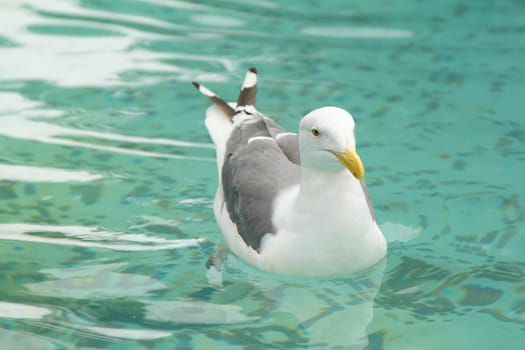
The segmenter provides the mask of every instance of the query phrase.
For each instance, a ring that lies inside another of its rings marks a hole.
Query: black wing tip
[[[199,90],[200,88],[200,84],[194,81],[192,81],[192,85],[197,89]]]
[[[258,73],[256,68],[255,67],[251,67],[250,69],[249,67],[249,71],[255,74],[257,74]]]

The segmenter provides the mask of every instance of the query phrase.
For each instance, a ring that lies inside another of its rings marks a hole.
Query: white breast
[[[348,171],[329,175],[329,177],[313,175],[314,182],[302,179],[302,188],[295,186],[280,195],[275,202],[274,223],[279,229],[276,235],[269,235],[264,238],[260,256],[260,268],[274,272],[301,275],[328,275],[354,272],[374,264],[384,257],[386,250],[386,241],[378,226],[372,218],[362,189],[359,183]]]

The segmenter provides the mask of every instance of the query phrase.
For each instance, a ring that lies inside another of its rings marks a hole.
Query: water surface
[[[523,112],[525,5],[519,1],[371,1],[356,3],[341,1],[280,2],[267,0],[189,2],[173,0],[122,0],[109,2],[62,0],[2,0],[0,8],[0,341],[5,349],[308,349],[470,349],[519,348],[525,340],[525,197],[525,128]],[[223,287],[209,284],[203,264],[222,240],[211,210],[217,182],[214,151],[202,120],[208,104],[191,86],[191,80],[201,81],[227,99],[235,99],[242,77],[251,65],[260,69],[259,109],[292,131],[306,112],[327,104],[347,108],[357,121],[358,148],[367,170],[367,181],[381,226],[390,241],[387,259],[369,271],[336,278],[304,279],[272,275],[257,271],[230,256],[223,275]]]

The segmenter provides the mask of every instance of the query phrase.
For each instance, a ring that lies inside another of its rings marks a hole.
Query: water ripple
[[[5,302],[0,301],[0,318],[25,319],[40,319],[51,313],[51,310],[46,308],[30,305],[17,303]]]
[[[55,168],[50,168],[27,166],[0,164],[0,180],[33,182],[47,182],[51,183],[66,182],[89,182],[102,179],[102,175],[92,173],[85,171],[74,171]]]
[[[43,225],[20,223],[2,223],[0,226],[0,240],[11,240],[40,243],[84,247],[108,249],[119,251],[153,251],[171,249],[176,249],[197,246],[204,240],[199,238],[189,239],[179,239],[171,240],[158,237],[153,237],[140,234],[130,234],[122,232],[100,230],[99,228],[82,226],[63,226]],[[50,232],[62,234],[65,237],[55,238],[47,237],[45,234]]]
[[[152,291],[165,289],[166,285],[149,276],[115,271],[127,266],[126,262],[110,264],[89,265],[77,267],[54,269],[45,269],[40,271],[54,278],[38,282],[33,282],[24,284],[24,288],[33,294],[43,296],[79,299],[104,299],[114,297],[137,296],[146,296],[150,295]]]
[[[150,340],[162,338],[171,336],[173,334],[171,332],[165,331],[146,329],[134,329],[114,328],[93,326],[85,328],[91,331],[102,335],[116,338],[120,338],[134,340]]]
[[[137,16],[83,8],[73,3],[53,0],[43,3],[36,0],[2,2],[3,20],[0,24],[0,37],[14,44],[7,47],[0,47],[1,62],[0,80],[43,80],[52,82],[60,86],[106,86],[137,85],[138,81],[126,79],[124,73],[131,71],[169,74],[161,76],[145,76],[140,83],[154,83],[160,80],[172,79],[190,81],[203,73],[201,69],[194,69],[170,63],[164,63],[168,59],[177,61],[186,58],[182,55],[150,51],[145,49],[133,48],[138,42],[150,40],[174,40],[195,30],[201,34],[209,31],[142,16]],[[230,59],[216,56],[191,54],[189,58],[209,64],[214,62],[223,66],[226,71],[231,71],[234,65]],[[74,31],[89,28],[92,35],[63,35],[63,29],[56,33],[57,28],[68,28]],[[229,78],[222,73],[205,74],[203,81],[225,81]],[[237,33],[241,35],[256,35],[250,34]]]
[[[200,301],[157,301],[153,302],[146,302],[145,313],[145,317],[151,320],[165,322],[173,322],[187,324],[230,324],[252,322],[258,319],[257,317],[248,316],[243,314],[241,306],[235,305],[216,304]]]
[[[324,26],[326,27],[307,27],[302,29],[301,32],[308,35],[324,37],[341,38],[378,39],[408,38],[415,36],[415,33],[411,31],[394,29],[381,28],[365,27],[336,26],[338,27]]]
[[[0,339],[2,339],[2,347],[6,349],[15,350],[37,349],[46,350],[52,350],[57,349],[57,341],[47,337],[30,333],[31,332],[20,331],[0,328]],[[63,343],[61,348],[66,348]]]
[[[0,134],[8,137],[72,147],[78,147],[123,154],[146,157],[214,161],[210,158],[186,156],[173,154],[136,150],[113,146],[99,145],[100,140],[124,142],[135,144],[151,144],[163,146],[169,146],[199,148],[213,148],[213,144],[183,141],[163,138],[149,138],[77,129],[56,125],[45,121],[33,119],[35,115],[42,115],[46,117],[54,117],[62,115],[61,111],[36,108],[40,103],[29,101],[19,94],[4,92],[0,94],[0,129]],[[69,139],[76,138],[92,138],[97,140],[91,142],[85,142]],[[6,106],[2,107],[4,101],[9,101]]]

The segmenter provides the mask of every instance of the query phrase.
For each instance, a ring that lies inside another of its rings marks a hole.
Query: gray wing
[[[194,86],[222,110],[231,122],[237,114],[245,114],[246,120],[234,128],[227,143],[224,161],[221,172],[221,176],[225,202],[230,218],[236,225],[240,235],[247,245],[259,252],[262,237],[266,234],[276,232],[272,222],[272,206],[275,198],[281,190],[299,182],[300,176],[300,161],[297,135],[289,133],[270,119],[255,110],[257,87],[257,72],[256,68],[250,68],[244,79],[235,109],[210,90],[198,83],[193,82]]]
[[[234,129],[227,143],[226,154],[222,170],[222,184],[226,206],[232,221],[236,226],[240,235],[247,245],[258,251],[264,235],[276,232],[272,221],[273,203],[275,198],[281,190],[298,183],[300,178],[300,169],[299,165],[291,161],[274,138],[265,117],[255,115],[252,120],[244,123]]]
[[[268,130],[269,134],[274,138],[281,149],[288,159],[295,164],[300,165],[300,156],[299,149],[298,138],[297,134],[288,132],[276,123],[270,118],[264,117],[264,121]]]
[[[279,146],[290,161],[300,166],[300,154],[299,149],[298,138],[297,134],[286,133],[284,134],[278,134],[276,141]]]

